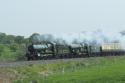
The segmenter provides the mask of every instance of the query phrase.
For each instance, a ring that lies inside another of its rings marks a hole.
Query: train
[[[39,43],[33,43],[27,46],[27,50],[26,55],[27,60],[37,60],[46,59],[44,60],[48,59],[69,58],[73,58],[88,57],[106,56],[119,55],[123,55],[125,54],[125,50],[123,46],[121,45],[123,44],[117,43],[104,43],[100,45],[91,45],[84,43],[73,44],[69,45],[65,44],[56,44],[49,42],[41,42]]]

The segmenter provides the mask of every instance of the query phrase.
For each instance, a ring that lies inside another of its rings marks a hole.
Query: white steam
[[[125,43],[125,35],[124,35],[120,33],[111,33],[113,34],[109,33],[99,30],[96,31],[88,32],[86,31],[78,33],[62,34],[49,34],[37,35],[33,37],[33,40],[40,42],[43,41],[47,41],[55,43],[66,44],[70,45],[74,43],[81,43],[94,44],[99,45],[105,43],[115,43],[113,42],[121,43],[123,46]]]

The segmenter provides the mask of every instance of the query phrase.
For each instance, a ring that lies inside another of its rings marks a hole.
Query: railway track
[[[90,57],[88,58],[75,58],[65,59],[61,59],[47,60],[43,60],[29,61],[22,61],[8,62],[0,62],[0,68],[10,68],[13,67],[11,68],[16,67],[28,66],[35,65],[46,64],[50,64],[54,63],[63,62],[76,61],[84,61],[92,59],[91,60],[102,58],[100,57]],[[102,56],[108,58],[113,58],[122,57],[124,56]]]
[[[0,62],[0,68],[12,67],[16,67],[27,66],[33,65],[46,64],[56,63],[61,62],[75,61],[82,61],[86,58],[71,58],[69,59],[61,59],[47,60],[41,60],[27,61],[22,61],[8,62]]]

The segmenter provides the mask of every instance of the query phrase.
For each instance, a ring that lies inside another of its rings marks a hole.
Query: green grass
[[[103,57],[97,58],[83,59],[83,61],[70,61],[66,62],[60,61],[56,63],[47,64],[41,65],[31,65],[23,67],[11,68],[8,69],[8,72],[10,72],[16,75],[16,77],[13,82],[14,83],[30,83],[32,81],[37,81],[37,83],[125,83],[125,57],[123,56],[119,56],[121,57]]]

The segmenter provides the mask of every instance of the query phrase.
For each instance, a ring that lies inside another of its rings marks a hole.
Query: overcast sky
[[[111,32],[111,33],[123,30],[125,30],[125,0],[0,0],[0,32],[4,32],[10,34],[20,35],[24,35],[26,36],[31,34],[35,32],[42,34],[45,33],[71,33],[85,31],[92,31],[98,29],[102,29],[102,30]]]

